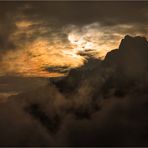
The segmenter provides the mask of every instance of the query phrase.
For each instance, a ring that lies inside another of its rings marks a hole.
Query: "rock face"
[[[146,39],[146,38],[138,36],[134,37],[129,36],[127,35],[121,42],[119,48],[108,53],[104,61],[103,60],[103,64],[105,67],[109,67],[112,68],[112,73],[109,77],[104,85],[104,87],[108,89],[108,90],[112,88],[118,88],[117,90],[117,94],[127,94],[124,92],[130,91],[134,89],[138,89],[139,90],[141,86],[144,91],[148,85],[148,43]],[[109,82],[109,87],[107,87],[107,85]],[[105,93],[107,93],[106,90]]]
[[[142,78],[142,77],[147,75],[148,63],[148,43],[146,39],[147,38],[136,36],[138,37],[131,37],[127,35],[121,42],[119,49],[112,51],[109,53],[107,55],[104,62],[108,64],[113,66],[114,64],[117,68],[118,66],[118,71],[120,71],[120,74],[124,74],[125,77],[138,78]]]
[[[55,83],[56,86],[62,91],[72,91],[78,87],[81,82],[81,81],[88,80],[92,79],[90,80],[95,81],[95,83],[99,83],[95,80],[101,75],[105,75],[104,76],[109,74],[108,78],[110,82],[111,83],[120,83],[120,85],[122,85],[135,81],[147,81],[148,77],[148,43],[146,39],[146,38],[138,36],[134,37],[127,35],[121,42],[119,48],[108,53],[106,56],[104,61],[101,61],[91,58],[86,62],[86,64],[79,68],[71,70],[68,76],[63,79],[62,80]],[[112,81],[109,79],[114,79],[114,81]],[[110,72],[108,74],[108,71],[112,71]]]

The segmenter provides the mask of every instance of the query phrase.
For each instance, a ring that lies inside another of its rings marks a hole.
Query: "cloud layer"
[[[0,122],[1,140],[0,146],[147,146],[147,108],[148,100],[147,87],[148,83],[147,72],[148,63],[147,59],[148,51],[148,43],[145,38],[139,37],[131,38],[133,37],[127,36],[121,42],[119,49],[109,52],[104,61],[100,61],[93,58],[89,59],[82,67],[71,70],[67,77],[60,79],[51,79],[48,84],[25,93],[20,94],[9,98],[9,101],[1,103],[0,112],[0,120],[4,122]],[[129,52],[133,55],[132,59],[129,58]]]
[[[147,92],[148,84],[148,44],[147,39],[148,27],[147,2],[97,2],[0,2],[0,106],[0,146],[148,146],[148,128],[147,116],[148,110],[148,96]]]
[[[146,10],[147,3],[143,2],[144,3],[135,2],[134,6],[129,2],[120,2],[115,4],[108,2],[92,2],[91,5],[87,2],[81,2],[77,4],[76,2],[44,2],[42,3],[38,2],[34,4],[34,2],[23,2],[19,5],[14,2],[11,7],[11,2],[2,3],[1,10],[3,15],[1,21],[0,30],[0,67],[1,65],[0,75],[9,75],[30,77],[54,77],[64,75],[63,73],[48,70],[57,67],[69,67],[69,69],[81,66],[84,62],[86,57],[91,56],[97,57],[99,59],[103,59],[110,50],[118,48],[120,42],[125,34],[147,36],[147,8]],[[120,8],[126,8],[125,14],[118,10]],[[77,14],[74,10],[78,10],[79,16]],[[136,13],[136,19],[134,14],[132,13]]]
[[[145,35],[138,28],[136,25],[119,25],[107,27],[103,26],[96,22],[96,23],[89,24],[81,27],[73,25],[68,25],[64,27],[57,31],[50,27],[50,25],[45,27],[44,24],[45,22],[42,23],[38,22],[20,21],[15,24],[17,29],[10,35],[11,42],[15,45],[15,49],[10,49],[1,54],[1,68],[0,72],[2,76],[7,74],[10,75],[30,76],[41,77],[53,77],[63,75],[59,73],[55,73],[45,70],[48,68],[57,66],[73,68],[81,66],[84,62],[86,57],[93,56],[99,59],[103,59],[108,52],[113,49],[116,49],[124,35],[127,32],[132,35]],[[35,37],[36,33],[38,37]]]

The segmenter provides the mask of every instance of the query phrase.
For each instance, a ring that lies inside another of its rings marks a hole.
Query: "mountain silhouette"
[[[55,79],[50,78],[48,85],[36,89],[21,93],[16,96],[10,97],[7,102],[0,104],[0,145],[5,146],[83,146],[148,146],[148,122],[147,118],[148,110],[148,75],[148,43],[146,38],[138,36],[134,37],[127,35],[122,40],[118,49],[113,50],[107,54],[103,61],[91,57],[87,59],[84,65],[78,68],[70,70],[68,75],[59,79]]]
[[[125,76],[133,78],[139,78],[147,75],[148,61],[148,43],[145,37],[135,36],[137,37],[132,37],[128,35],[121,41],[119,48],[119,49],[109,52],[106,57],[104,63],[114,66],[118,67],[120,74],[125,74]]]
[[[98,78],[100,74],[104,76],[108,74],[108,71],[111,71],[109,75],[110,79],[108,81],[112,82],[111,79],[115,79],[113,81],[118,83],[122,83],[122,85],[127,82],[128,83],[135,81],[144,81],[147,79],[148,69],[148,43],[145,37],[135,36],[137,37],[132,37],[128,35],[126,35],[122,40],[118,49],[113,50],[107,54],[104,60],[105,61],[101,61],[92,57],[87,60],[85,64],[81,67],[76,69],[72,69],[69,73],[69,75],[63,79],[54,83],[61,91],[73,91],[78,88],[79,84],[83,81],[89,79],[93,79],[93,81],[96,81],[97,77],[98,75]]]

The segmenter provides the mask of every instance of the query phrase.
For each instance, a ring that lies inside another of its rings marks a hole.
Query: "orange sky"
[[[1,60],[0,64],[1,68],[0,71],[0,75],[15,75],[31,77],[51,77],[62,76],[63,74],[56,72],[50,72],[45,70],[46,68],[56,66],[66,66],[70,68],[78,67],[82,65],[86,58],[78,53],[83,52],[89,55],[90,54],[99,59],[103,59],[108,52],[114,49],[118,48],[119,44],[121,40],[125,34],[137,35],[141,35],[140,32],[134,32],[136,26],[130,25],[120,25],[109,27],[102,26],[97,22],[86,25],[81,27],[74,25],[68,25],[62,28],[60,32],[52,32],[52,37],[48,37],[40,36],[33,40],[27,40],[27,42],[20,42],[20,38],[23,33],[28,39],[35,35],[37,28],[40,33],[44,33],[48,32],[48,27],[42,27],[42,22],[34,22],[27,20],[21,20],[15,22],[16,26],[16,30],[10,35],[10,40],[15,43],[16,47],[15,51],[10,49],[1,55]],[[63,39],[60,35],[62,34],[66,35],[65,40],[67,41],[63,41]],[[49,29],[53,30],[52,29],[49,25]],[[40,27],[33,27],[38,25]]]

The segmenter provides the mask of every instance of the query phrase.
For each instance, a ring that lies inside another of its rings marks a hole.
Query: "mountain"
[[[148,146],[148,122],[147,118],[148,110],[148,94],[147,90],[148,86],[148,77],[147,73],[148,65],[148,43],[146,38],[137,36],[138,37],[132,37],[127,35],[121,42],[119,48],[108,53],[104,60],[102,61],[92,58],[88,59],[84,65],[76,69],[72,69],[66,77],[59,79],[50,79],[48,85],[32,90],[20,94],[9,98],[7,102],[0,104],[0,145],[3,146],[91,146]]]
[[[133,78],[139,78],[147,75],[148,61],[148,57],[147,59],[148,53],[148,43],[146,39],[146,38],[138,36],[134,37],[131,37],[127,35],[124,39],[123,38],[119,47],[119,49],[115,50],[112,51],[108,53],[106,57],[104,62],[111,65],[116,65],[118,68],[121,74],[122,72],[126,75],[125,76]]]
[[[93,58],[88,59],[85,64],[81,67],[76,69],[72,69],[67,77],[59,81],[53,82],[59,90],[63,92],[69,91],[74,91],[75,89],[79,89],[79,85],[84,81],[89,81],[90,85],[101,83],[99,78],[106,80],[102,87],[108,87],[108,82],[110,86],[111,87],[125,87],[133,85],[135,83],[142,83],[146,84],[148,81],[148,43],[145,37],[135,36],[137,37],[132,37],[128,35],[126,35],[122,40],[120,44],[119,49],[113,50],[107,54],[103,62]],[[115,86],[111,86],[112,85],[117,85]]]

